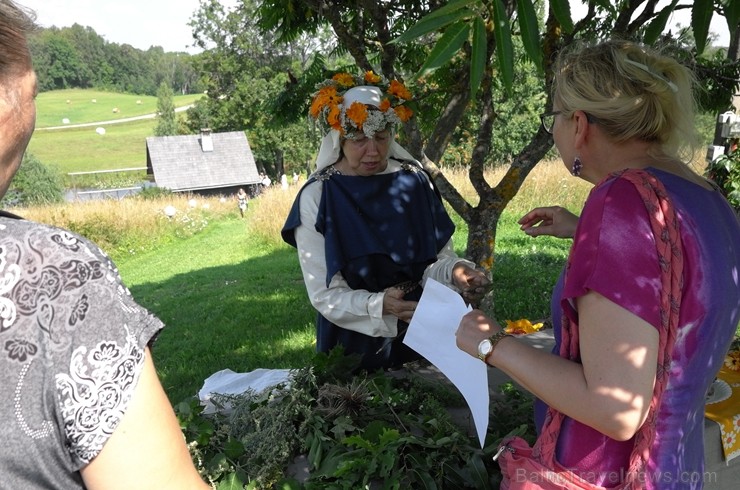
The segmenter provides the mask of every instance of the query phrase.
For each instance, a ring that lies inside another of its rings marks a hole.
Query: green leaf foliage
[[[542,49],[540,41],[540,34],[538,21],[534,6],[531,0],[517,0],[517,4],[518,20],[521,32],[521,38],[525,51],[529,57],[540,70],[542,70]]]
[[[673,12],[678,0],[672,0],[671,4],[663,8],[653,20],[646,27],[644,35],[644,42],[647,44],[652,44],[656,42],[664,30],[669,19]]]
[[[496,51],[498,62],[498,66],[506,89],[509,93],[512,87],[514,74],[513,44],[509,20],[507,16],[505,8],[501,0],[493,0],[494,12],[494,34],[496,42]]]
[[[170,136],[178,134],[178,126],[173,97],[174,95],[170,85],[166,82],[162,80],[157,95],[157,124],[154,130],[155,136]]]
[[[715,182],[737,213],[740,214],[740,151],[736,151],[728,155],[723,155],[711,162],[707,167],[706,176]]]
[[[465,22],[459,21],[454,24],[450,25],[442,36],[437,42],[416,76],[418,78],[428,74],[450,61],[455,54],[460,50],[463,44],[469,38],[470,26]]]
[[[724,8],[725,18],[727,23],[728,29],[731,33],[740,23],[740,3],[736,0],[724,0]]]
[[[310,365],[293,372],[289,385],[278,386],[263,393],[212,396],[211,400],[231,407],[231,415],[203,415],[193,403],[179,403],[176,409],[194,459],[199,464],[201,473],[216,484],[216,488],[235,488],[332,489],[381,488],[396,489],[493,488],[498,476],[498,466],[489,458],[499,442],[492,438],[482,450],[478,440],[454,422],[448,409],[465,403],[453,387],[408,371],[402,376],[390,376],[382,372],[348,375],[347,360],[338,348],[327,354],[318,354]],[[531,402],[522,402],[516,389],[504,387],[509,404],[493,403],[492,413],[499,422],[494,437],[520,426],[521,417],[496,413],[499,405],[509,410],[517,403],[524,416],[531,420]],[[305,455],[309,475],[305,483],[298,482],[288,468],[297,455]],[[211,427],[207,438],[202,438],[203,426]],[[529,423],[530,438],[535,428]],[[509,417],[511,424],[502,421]]]
[[[471,49],[470,84],[471,99],[474,99],[481,83],[488,58],[485,25],[482,18],[476,17],[473,21],[473,29]]]
[[[705,49],[708,36],[710,22],[714,11],[713,8],[713,4],[714,0],[694,0],[691,13],[691,24],[695,40],[697,53],[701,54]]]
[[[472,11],[464,7],[472,3],[477,3],[478,0],[461,0],[449,4],[425,16],[402,34],[390,43],[406,43],[425,35],[439,31],[449,25],[470,17],[476,15]]]
[[[64,195],[64,188],[62,175],[54,168],[44,164],[30,153],[25,153],[19,169],[15,175],[6,194],[0,202],[3,207],[14,206],[24,206],[62,202]]]
[[[550,0],[550,7],[565,33],[569,33],[573,31],[574,27],[572,19],[569,0]]]

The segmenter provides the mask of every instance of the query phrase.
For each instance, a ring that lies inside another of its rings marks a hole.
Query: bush
[[[64,189],[62,176],[56,169],[47,166],[31,154],[25,153],[21,165],[12,182],[2,202],[3,207],[38,205],[57,203],[64,201]]]
[[[153,186],[144,188],[133,197],[137,199],[150,200],[155,200],[172,196],[172,192],[170,189],[162,187]]]
[[[717,184],[736,212],[740,212],[740,151],[736,151],[727,155],[723,155],[711,162],[707,168],[706,175]]]

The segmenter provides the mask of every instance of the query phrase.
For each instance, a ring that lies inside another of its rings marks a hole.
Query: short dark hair
[[[0,0],[0,75],[6,75],[11,73],[19,67],[26,68],[31,65],[31,57],[27,42],[27,36],[37,29],[34,12],[17,4],[12,0]]]

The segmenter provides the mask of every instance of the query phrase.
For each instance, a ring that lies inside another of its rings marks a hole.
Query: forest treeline
[[[198,74],[191,63],[194,56],[186,52],[165,52],[162,47],[154,46],[145,51],[135,48],[130,45],[108,42],[92,28],[75,24],[70,27],[52,27],[41,29],[30,39],[30,47],[34,61],[40,92],[73,88],[91,88],[144,95],[155,96],[160,85],[163,81],[170,85],[175,94],[184,94],[202,92]]]

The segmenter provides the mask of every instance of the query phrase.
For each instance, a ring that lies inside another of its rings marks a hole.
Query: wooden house
[[[166,188],[174,192],[184,192],[204,195],[225,194],[233,194],[242,186],[251,195],[255,194],[261,179],[245,133],[241,131],[214,133],[205,128],[200,134],[156,137],[146,137],[147,174],[152,175],[158,187]]]

